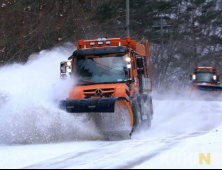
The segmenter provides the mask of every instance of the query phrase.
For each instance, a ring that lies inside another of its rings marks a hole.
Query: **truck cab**
[[[215,68],[211,67],[197,67],[194,69],[194,73],[191,76],[192,83],[195,85],[219,85],[220,83],[219,79],[219,75],[217,74],[217,70]]]
[[[221,89],[220,82],[220,78],[218,74],[216,69],[212,67],[196,67],[194,70],[193,74],[190,76],[191,82],[191,86],[190,97],[200,99],[200,98],[204,99],[208,99],[212,100],[216,98],[220,97],[222,88]]]
[[[124,40],[117,38],[105,39],[107,38],[100,38],[96,40],[81,40],[78,42],[77,49],[73,52],[73,56],[69,57],[69,61],[63,62],[60,64],[61,75],[60,75],[62,79],[66,79],[68,77],[75,77],[76,81],[76,85],[70,92],[69,99],[75,100],[87,98],[110,97],[119,97],[126,98],[128,102],[130,102],[129,98],[133,97],[134,93],[139,92],[142,87],[143,91],[150,92],[152,91],[152,74],[150,69],[147,70],[149,61],[147,61],[148,58],[143,45],[139,44],[135,41],[129,37]],[[101,94],[98,97],[98,89]],[[143,77],[140,80],[140,74]]]

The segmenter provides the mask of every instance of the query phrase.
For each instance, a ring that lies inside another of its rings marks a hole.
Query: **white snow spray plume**
[[[60,81],[60,71],[59,67],[61,61],[66,61],[69,56],[71,55],[74,50],[74,45],[66,43],[63,47],[58,47],[51,50],[47,50],[43,51],[38,54],[34,54],[30,56],[29,61],[25,64],[18,64],[10,65],[0,68],[0,143],[5,144],[19,144],[44,143],[77,140],[83,140],[86,138],[95,138],[99,135],[93,129],[89,121],[85,123],[86,116],[77,117],[67,113],[59,109],[55,101],[61,99],[65,99],[68,95],[70,88],[74,85],[73,80]]]
[[[222,106],[221,99],[215,100],[214,101],[210,100],[207,101],[202,98],[198,98],[194,100],[188,97],[190,95],[180,95],[182,96],[174,95],[159,95],[153,94],[154,108],[154,114],[152,123],[152,127],[147,131],[147,130],[137,134],[133,137],[138,138],[169,138],[174,136],[183,135],[189,135],[201,133],[205,133],[218,127],[222,122]],[[189,91],[186,92],[189,94]]]

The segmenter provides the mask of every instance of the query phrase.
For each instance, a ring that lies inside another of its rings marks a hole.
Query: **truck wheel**
[[[132,109],[134,117],[134,124],[133,131],[138,130],[141,124],[141,118],[140,109],[137,97],[133,99],[133,104]]]
[[[140,112],[140,118],[141,122],[139,128],[140,129],[149,129],[151,125],[151,115],[149,110],[148,112],[148,107],[147,100],[144,100],[144,98],[143,99],[144,104],[143,102],[142,104],[141,97],[145,97],[144,96],[144,95],[142,96],[137,98],[139,108]],[[143,117],[141,113],[142,113],[142,107],[144,107],[143,109],[145,113],[145,116],[147,117],[143,118]]]

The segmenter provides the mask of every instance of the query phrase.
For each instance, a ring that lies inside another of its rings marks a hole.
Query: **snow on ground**
[[[66,168],[124,168],[187,168],[201,168],[205,167],[209,168],[214,167],[218,168],[222,165],[219,160],[215,155],[222,153],[222,149],[220,143],[222,136],[222,127],[216,128],[222,123],[222,105],[220,102],[190,101],[185,100],[181,101],[169,100],[154,100],[154,105],[155,115],[152,128],[148,132],[146,131],[134,135],[131,140],[111,142],[101,141],[87,141],[52,144],[32,145],[10,145],[0,146],[0,168],[59,168],[63,169]],[[212,153],[212,165],[207,166],[199,165],[199,153]]]
[[[169,140],[171,135],[177,136],[178,138],[174,140],[174,143],[169,143],[169,147],[163,151],[157,151],[155,154],[157,155],[152,159],[144,162],[132,168],[138,169],[140,168],[144,169],[151,168],[159,169],[157,168],[167,168],[171,169],[184,168],[222,168],[222,147],[221,143],[222,137],[222,103],[219,101],[215,102],[209,101],[181,101],[169,100],[164,102],[160,102],[156,101],[156,105],[155,110],[158,114],[162,112],[162,116],[158,115],[155,120],[151,131],[146,135],[138,135],[138,139],[145,136],[147,137],[153,133],[160,137],[164,138],[165,135]],[[199,165],[199,154],[203,153],[206,157],[209,152],[211,155],[211,165]],[[178,111],[177,113],[174,111]]]
[[[71,153],[76,153],[77,155],[80,151],[84,150],[86,152],[93,149],[94,147],[93,143],[87,142],[89,143],[83,143],[77,142],[74,144],[75,143],[56,144],[30,145],[0,146],[0,169],[18,169],[33,165],[43,161],[57,157],[63,155]]]
[[[177,145],[164,152],[158,152],[156,157],[144,163],[134,167],[134,169],[158,169],[162,168],[167,169],[177,169],[181,168],[188,169],[194,168],[195,169],[221,169],[222,165],[222,147],[221,143],[222,139],[222,126],[219,126],[221,127],[215,129],[208,133],[202,136],[196,137],[191,137],[184,140],[178,141]],[[207,161],[203,161],[203,163],[200,162],[200,154],[203,154],[207,159]],[[208,162],[208,158],[210,158],[210,163]],[[207,156],[209,156],[210,153],[210,157]]]
[[[16,64],[7,66],[0,68],[0,168],[55,168],[59,169],[70,168],[114,168],[118,169],[133,168],[211,168],[217,168],[222,166],[221,159],[222,150],[220,142],[222,137],[222,105],[221,101],[205,101],[199,100],[191,101],[187,97],[174,95],[162,97],[154,95],[154,119],[152,123],[152,128],[133,135],[131,140],[110,142],[106,141],[101,141],[98,133],[92,122],[88,121],[88,118],[83,116],[77,117],[66,113],[60,110],[55,104],[58,98],[65,98],[68,94],[69,89],[73,85],[73,81],[60,81],[59,76],[59,65],[61,61],[66,60],[71,54],[74,48],[65,46],[36,54],[31,56],[29,61],[26,65]],[[210,153],[212,161],[210,165],[199,165],[199,153],[205,154]]]

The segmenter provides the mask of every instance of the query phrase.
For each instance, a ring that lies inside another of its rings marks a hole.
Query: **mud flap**
[[[97,128],[101,133],[104,136],[105,140],[118,140],[129,139],[132,131],[133,125],[133,114],[131,108],[128,103],[124,98],[101,98],[99,99],[92,99],[70,100],[65,100],[60,102],[60,108],[66,111],[75,115],[87,114],[87,115],[95,124]]]

